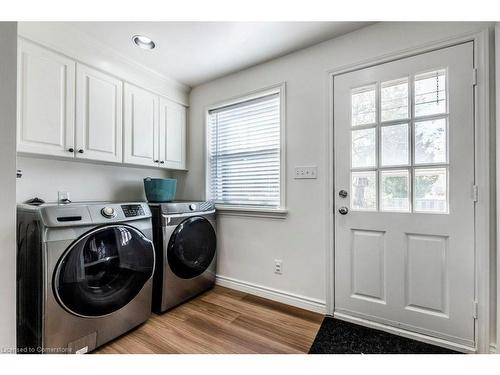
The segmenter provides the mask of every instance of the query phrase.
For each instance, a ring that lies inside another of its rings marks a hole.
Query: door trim
[[[475,231],[475,297],[478,304],[478,312],[475,324],[475,352],[480,353],[490,353],[490,254],[496,251],[494,238],[495,222],[493,218],[495,211],[491,208],[492,192],[490,171],[491,167],[490,123],[491,119],[490,110],[490,41],[489,28],[484,30],[438,41],[427,43],[415,48],[404,50],[343,66],[326,72],[328,108],[329,112],[327,118],[327,144],[328,156],[326,174],[328,208],[327,212],[326,281],[326,309],[328,315],[333,315],[335,303],[334,246],[335,210],[334,173],[333,175],[334,161],[333,139],[334,135],[334,104],[333,100],[334,78],[338,75],[445,48],[468,42],[473,42],[474,54],[474,67],[477,71],[477,83],[474,87],[474,149],[475,157],[474,166],[475,182],[479,190],[479,198],[475,205],[474,215]],[[422,341],[422,335],[406,331],[405,333],[415,339]],[[376,323],[364,322],[376,328]],[[473,313],[471,307],[471,319]],[[425,336],[428,340],[432,338]]]

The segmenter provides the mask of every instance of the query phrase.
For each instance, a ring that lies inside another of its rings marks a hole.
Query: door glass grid
[[[448,153],[449,131],[447,81],[446,69],[438,69],[433,71],[376,83],[353,89],[351,95],[351,209],[359,211],[412,212],[427,213],[448,213],[449,209],[448,177],[449,173],[449,157]]]

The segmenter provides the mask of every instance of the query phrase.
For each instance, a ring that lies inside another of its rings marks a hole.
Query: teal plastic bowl
[[[149,202],[169,202],[175,200],[176,191],[176,187],[177,179],[157,179],[148,177],[144,179],[144,186],[146,197]]]

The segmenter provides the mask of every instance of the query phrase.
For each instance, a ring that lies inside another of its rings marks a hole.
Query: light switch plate
[[[294,178],[297,179],[316,179],[317,177],[317,167],[315,166],[302,166],[300,167],[295,167],[294,174]]]

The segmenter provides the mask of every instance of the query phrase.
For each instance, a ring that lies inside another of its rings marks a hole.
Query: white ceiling
[[[248,67],[291,52],[353,31],[369,24],[364,22],[72,22],[67,24],[111,47],[121,54],[163,75],[190,86],[195,86],[213,79]],[[153,50],[144,50],[137,47],[131,41],[132,36],[139,34],[145,35],[153,39],[157,47]]]

